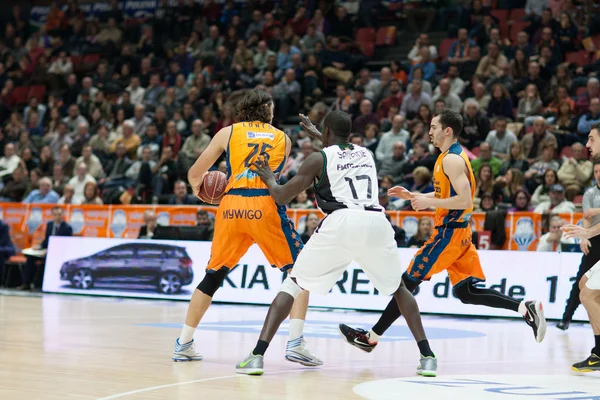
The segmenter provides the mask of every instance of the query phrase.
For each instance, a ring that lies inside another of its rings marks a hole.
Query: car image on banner
[[[43,283],[44,292],[178,300],[188,301],[205,274],[205,269],[210,257],[211,243],[198,241],[146,240],[113,238],[67,237],[51,236],[48,250]],[[557,319],[561,317],[581,260],[581,254],[574,253],[484,250],[479,250],[479,255],[487,279],[476,286],[490,288],[518,299],[543,301],[546,318]],[[257,245],[253,245],[229,274],[213,298],[214,302],[269,305],[278,293],[284,274],[269,264]],[[357,263],[351,263],[327,296],[311,294],[310,305],[316,307],[380,311],[389,303],[390,297],[380,295]],[[421,312],[439,314],[520,318],[519,314],[507,310],[463,304],[453,294],[452,286],[446,273],[440,273],[421,285],[415,294]],[[405,269],[418,248],[399,248],[402,265]],[[573,320],[586,321],[587,315],[583,307],[579,307]]]

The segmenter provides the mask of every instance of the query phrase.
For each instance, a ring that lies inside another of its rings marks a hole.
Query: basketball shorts
[[[314,293],[327,294],[339,279],[351,262],[356,261],[367,275],[377,290],[385,296],[394,293],[400,285],[402,272],[399,254],[394,237],[394,232],[383,212],[345,209],[341,209],[334,212],[326,217],[307,243],[297,260],[290,276],[294,278],[300,287]]]
[[[485,279],[477,251],[471,241],[473,233],[467,223],[457,223],[436,227],[431,237],[415,255],[406,272],[409,278],[415,281],[429,280],[434,275],[446,270],[452,284],[455,285],[469,278],[478,281],[484,281]]]
[[[600,290],[600,262],[597,262],[585,275],[588,279],[586,285],[589,289],[594,290]]]
[[[223,268],[231,270],[236,266],[241,258],[254,243],[258,245],[268,261],[273,266],[285,271],[291,268],[295,262],[299,252],[303,248],[303,244],[291,221],[286,214],[286,207],[277,205],[266,189],[232,189],[223,198],[218,208],[215,220],[215,227],[209,263],[207,267],[207,272],[219,270]]]

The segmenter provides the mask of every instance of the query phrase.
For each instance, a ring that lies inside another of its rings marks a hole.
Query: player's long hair
[[[272,115],[267,105],[273,101],[271,95],[265,91],[258,89],[253,89],[245,93],[244,97],[237,103],[237,116],[239,121],[258,121],[266,123],[271,123]]]

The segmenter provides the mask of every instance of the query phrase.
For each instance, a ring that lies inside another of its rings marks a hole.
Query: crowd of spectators
[[[0,200],[70,204],[144,203],[199,204],[186,184],[186,172],[219,129],[235,121],[235,108],[230,95],[242,89],[258,87],[271,92],[275,102],[275,124],[292,136],[294,147],[282,175],[284,180],[293,177],[305,158],[320,147],[293,122],[296,114],[303,111],[319,126],[329,109],[349,112],[353,120],[352,143],[364,145],[376,155],[381,189],[379,201],[389,210],[410,210],[409,202],[387,197],[386,189],[398,183],[420,193],[433,190],[431,172],[438,154],[428,141],[428,126],[435,111],[446,106],[462,113],[466,125],[459,141],[469,152],[477,179],[477,208],[484,211],[500,207],[520,211],[574,211],[579,197],[594,178],[584,143],[592,125],[600,121],[599,61],[578,65],[567,61],[568,54],[584,49],[584,39],[598,32],[598,10],[594,0],[578,5],[574,0],[493,2],[489,1],[304,1],[212,2],[179,1],[177,7],[160,0],[153,17],[142,20],[125,20],[117,0],[97,19],[85,18],[74,0],[64,9],[53,3],[46,23],[37,29],[29,25],[25,10],[16,5],[4,24],[0,44],[0,147],[5,150],[0,162]],[[354,40],[357,29],[378,25],[377,12],[405,18],[407,29],[419,34],[408,54],[394,54],[394,61],[374,72]],[[512,23],[525,29],[509,36],[492,12],[497,3],[524,8],[524,17]],[[424,31],[438,27],[456,35],[446,55]],[[47,90],[29,97],[24,107],[16,103],[16,88],[42,84]],[[291,207],[314,208],[311,192],[300,194]],[[89,54],[100,54],[94,65],[74,65],[72,59]],[[213,168],[226,171],[223,158]]]

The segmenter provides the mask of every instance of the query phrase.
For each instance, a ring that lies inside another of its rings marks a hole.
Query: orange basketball
[[[203,183],[200,188],[199,192],[199,196],[204,202],[215,205],[218,205],[224,194],[227,184],[227,176],[223,172],[217,171],[211,171],[203,178]]]

